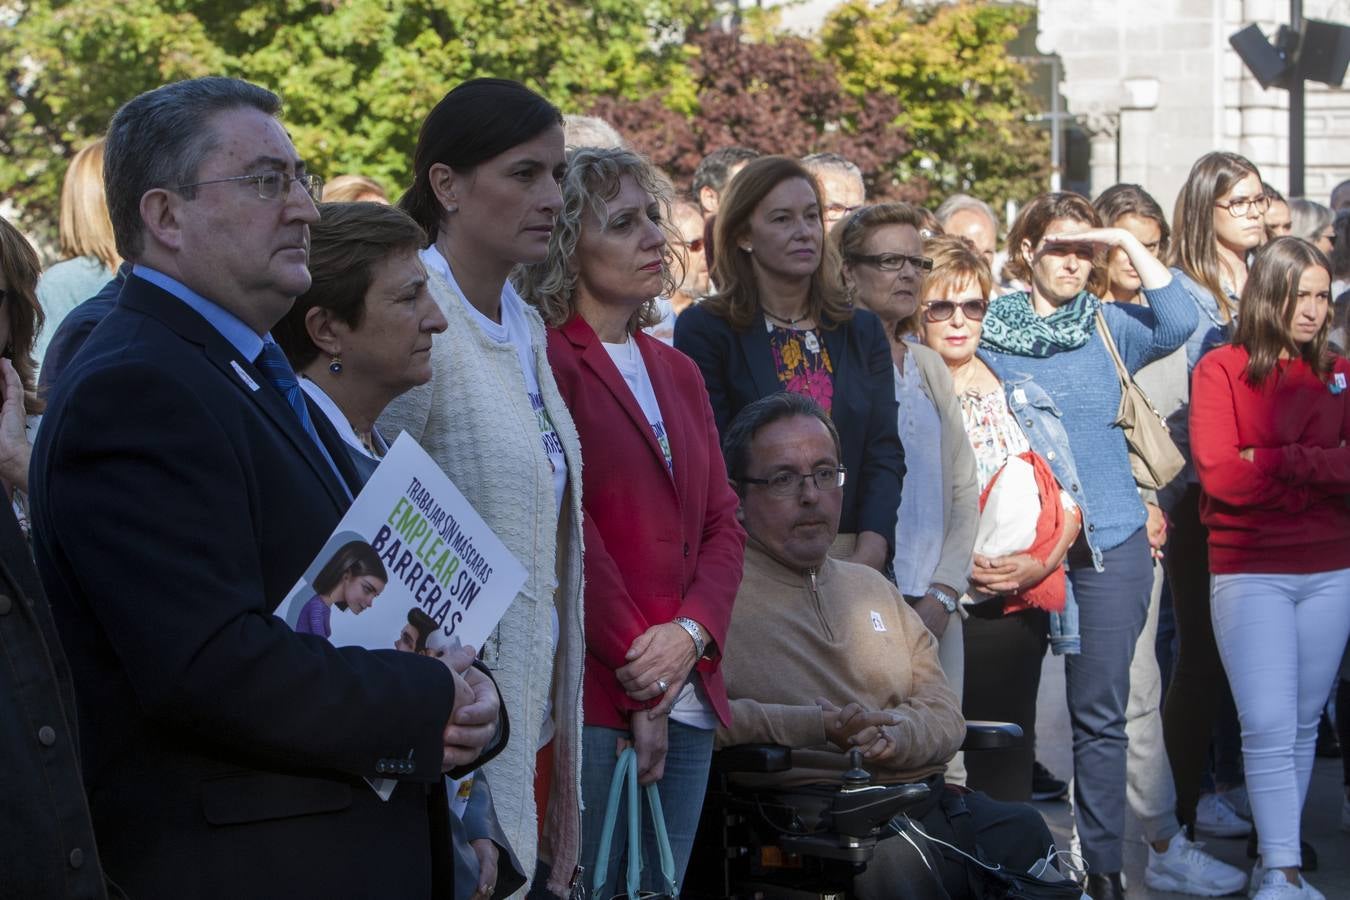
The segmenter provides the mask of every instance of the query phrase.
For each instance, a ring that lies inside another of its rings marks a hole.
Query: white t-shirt
[[[536,371],[536,358],[524,302],[509,281],[504,283],[500,299],[500,323],[491,320],[470,303],[458,285],[447,261],[435,246],[431,245],[418,254],[429,271],[434,270],[447,280],[467,312],[488,338],[500,344],[510,344],[517,354],[531,405],[536,417],[543,448],[552,467],[556,517],[561,515],[568,475],[568,467],[560,439],[544,405]],[[540,749],[552,739],[554,729],[551,717],[552,703],[550,699],[539,738]],[[560,634],[560,620],[556,607],[551,608],[553,644],[556,650]]]
[[[631,339],[621,344],[602,343],[644,414],[662,450],[668,470],[673,471],[673,461],[668,437],[659,406],[642,356],[635,340]]]
[[[487,337],[498,343],[512,345],[518,356],[529,398],[537,419],[543,448],[552,466],[555,496],[555,513],[560,516],[568,477],[567,463],[560,440],[545,408],[536,372],[537,362],[525,309],[525,303],[508,280],[503,286],[500,299],[501,322],[495,322],[483,314],[469,302],[455,280],[448,263],[433,244],[421,251],[420,256],[425,266],[439,272],[450,284],[466,310]]]
[[[635,340],[631,338],[622,344],[602,343],[633,395],[649,424],[663,453],[668,470],[673,470],[673,461],[669,441],[659,406],[643,358]],[[706,730],[716,729],[718,723],[698,672],[691,672],[670,713],[672,719],[690,727]]]

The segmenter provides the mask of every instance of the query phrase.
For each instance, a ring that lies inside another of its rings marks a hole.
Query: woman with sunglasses
[[[1057,414],[1077,464],[1076,478],[1062,484],[1083,512],[1083,537],[1068,555],[1069,579],[1079,614],[1080,652],[1066,658],[1067,697],[1073,725],[1077,824],[1089,873],[1089,893],[1099,900],[1122,898],[1126,757],[1125,710],[1134,645],[1144,626],[1152,583],[1152,555],[1146,531],[1147,514],[1132,473],[1124,432],[1113,426],[1122,400],[1119,375],[1098,324],[1103,322],[1131,373],[1179,348],[1195,328],[1195,309],[1167,269],[1129,230],[1102,227],[1097,213],[1085,198],[1065,192],[1039,195],[1022,209],[1010,233],[1007,273],[1029,285],[1029,290],[1006,295],[989,304],[981,344],[988,365],[1008,384],[1033,379],[1044,388],[1048,405]],[[1124,249],[1149,300],[1149,307],[1103,304],[1088,287],[1103,250]]]
[[[1052,463],[1056,475],[1071,483],[1077,480],[1067,439],[1034,382],[1023,381],[1008,391],[993,370],[976,354],[993,280],[985,258],[964,239],[942,235],[923,244],[933,267],[923,282],[919,310],[904,326],[916,328],[923,345],[909,347],[910,352],[931,351],[944,363],[954,387],[962,439],[971,452],[976,491],[981,494],[1011,457],[1033,450]],[[969,786],[1004,801],[1028,801],[1031,795],[1035,745],[1036,702],[1049,625],[1047,609],[1011,598],[995,598],[968,607],[970,617],[963,623],[965,667],[962,706],[967,718],[1011,720],[1023,728],[1025,740],[1015,749],[974,754],[967,761]],[[1058,545],[1040,562],[1026,553],[994,561],[981,559],[971,577],[973,587],[994,594],[1035,586],[1060,566],[1080,527],[1076,514],[1070,514]],[[1034,423],[1025,430],[1022,421]]]
[[[944,673],[959,697],[961,691],[963,667],[961,616],[955,615],[959,598],[968,587],[979,507],[975,465],[950,377],[941,357],[924,345],[905,339],[914,331],[920,288],[933,260],[926,257],[920,231],[927,223],[918,208],[903,202],[863,207],[840,221],[830,236],[843,261],[842,275],[847,297],[878,315],[890,340],[900,440],[908,450],[895,538],[894,577],[898,587],[939,642],[939,654]],[[959,784],[966,783],[961,753],[948,765],[947,780]]]
[[[827,411],[840,433],[846,478],[835,556],[883,570],[892,550],[904,468],[903,452],[897,432],[892,359],[881,323],[871,311],[851,307],[843,296],[835,247],[824,240],[821,197],[817,183],[797,160],[778,156],[757,158],[740,171],[721,198],[713,242],[716,293],[686,310],[676,321],[675,346],[694,360],[702,372],[720,434],[746,404],[782,390],[809,395]]]
[[[1210,573],[1207,548],[1208,534],[1200,516],[1200,485],[1190,464],[1176,480],[1182,494],[1168,510],[1170,520],[1169,549],[1164,561],[1172,596],[1178,651],[1163,710],[1164,739],[1176,789],[1178,818],[1189,831],[1224,837],[1248,835],[1250,824],[1240,812],[1246,811],[1235,711],[1214,638],[1210,608]],[[1256,166],[1240,155],[1213,151],[1197,159],[1178,197],[1173,215],[1174,239],[1170,255],[1171,271],[1197,312],[1197,324],[1186,344],[1187,370],[1185,404],[1172,416],[1174,441],[1189,461],[1189,376],[1203,355],[1229,340],[1239,313],[1237,300],[1248,278],[1248,257],[1265,241],[1265,215],[1271,204]],[[1202,794],[1202,787],[1209,778],[1212,746],[1214,792]]]

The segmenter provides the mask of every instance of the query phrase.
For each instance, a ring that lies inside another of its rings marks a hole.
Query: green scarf
[[[987,349],[1011,355],[1041,358],[1083,347],[1095,333],[1095,315],[1102,302],[1086,290],[1047,316],[1040,316],[1034,309],[1028,292],[1017,292],[999,297],[990,304],[983,323],[982,345]]]

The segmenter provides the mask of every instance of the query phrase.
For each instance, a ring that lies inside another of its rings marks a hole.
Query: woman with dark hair
[[[833,554],[883,571],[892,549],[905,463],[898,435],[891,354],[881,324],[871,311],[851,308],[843,292],[837,250],[824,240],[821,197],[817,183],[796,160],[776,156],[757,159],[742,169],[721,197],[713,241],[716,292],[677,318],[674,345],[699,364],[720,433],[744,406],[770,393],[785,390],[810,396],[826,410],[841,433],[846,478],[838,539]]]
[[[526,582],[481,652],[493,669],[504,705],[513,711],[512,739],[505,751],[484,767],[492,781],[499,820],[527,872],[534,872],[538,855],[550,861],[535,883],[565,897],[578,859],[580,834],[581,679],[583,654],[580,453],[575,428],[549,368],[544,323],[507,280],[514,266],[544,261],[562,201],[558,182],[565,169],[562,117],[557,108],[522,84],[500,79],[475,79],[459,85],[441,100],[423,123],[413,161],[415,181],[399,203],[426,231],[431,244],[420,252],[430,291],[450,325],[431,345],[432,380],[395,400],[379,421],[387,438],[407,430],[433,457],[527,571]],[[541,855],[536,848],[541,833],[546,844]]]
[[[1163,549],[1167,536],[1167,515],[1184,491],[1184,480],[1178,477],[1160,490],[1141,490],[1149,516],[1147,527],[1150,543],[1154,550],[1153,583],[1145,626],[1138,638],[1130,671],[1130,689],[1126,715],[1127,755],[1127,798],[1149,846],[1145,883],[1153,889],[1210,895],[1238,890],[1247,882],[1245,873],[1215,859],[1183,833],[1176,812],[1176,791],[1166,753],[1161,714],[1162,678],[1155,646],[1166,578]],[[1170,228],[1158,203],[1138,185],[1116,184],[1102,193],[1093,204],[1105,225],[1129,230],[1155,258],[1164,259],[1169,250]],[[1184,346],[1139,370],[1133,378],[1173,429],[1186,416],[1189,378]],[[1115,250],[1108,256],[1103,301],[1148,306],[1138,274],[1122,250]]]
[[[1241,719],[1248,791],[1259,838],[1259,859],[1252,878],[1258,900],[1324,897],[1301,878],[1300,819],[1311,776],[1319,714],[1337,673],[1350,628],[1350,506],[1344,500],[1350,486],[1350,363],[1326,352],[1331,268],[1326,256],[1306,242],[1293,237],[1274,240],[1257,254],[1241,297],[1241,315],[1231,345],[1212,351],[1195,368],[1191,410],[1192,449],[1202,489],[1201,515],[1208,529],[1214,635]]]
[[[666,217],[671,199],[663,176],[630,150],[583,148],[572,151],[563,185],[563,209],[546,261],[517,271],[521,294],[538,308],[549,325],[549,356],[560,391],[572,410],[586,460],[584,483],[587,652],[583,698],[585,713],[582,788],[584,802],[582,866],[594,871],[618,745],[636,746],[640,783],[657,783],[679,883],[683,880],[706,788],[715,727],[730,723],[730,710],[720,670],[722,648],[741,574],[745,535],[736,519],[737,497],[728,482],[709,403],[698,370],[687,357],[641,331],[659,294],[668,293],[672,282],[670,251],[676,237]],[[594,896],[611,897],[617,888],[621,847],[616,843],[608,866],[611,882]],[[645,816],[644,857],[656,859],[655,834]],[[644,889],[660,890],[652,865]]]
[[[0,302],[0,385],[8,394],[12,388],[21,388],[27,419],[24,435],[15,434],[6,442],[19,450],[0,459],[0,488],[13,506],[23,534],[28,535],[28,471],[32,437],[45,406],[36,391],[37,380],[33,349],[37,333],[41,330],[44,316],[35,293],[41,267],[36,252],[20,232],[4,219],[0,217]]]
[[[387,572],[377,553],[363,540],[353,540],[343,545],[324,565],[317,574],[312,583],[315,594],[301,609],[295,628],[295,632],[331,637],[331,607],[357,615],[370,607],[388,582]]]
[[[1169,550],[1164,559],[1172,599],[1178,650],[1163,709],[1164,736],[1176,790],[1178,819],[1188,830],[1216,836],[1243,836],[1251,830],[1245,811],[1235,714],[1213,635],[1210,617],[1210,571],[1207,560],[1207,536],[1199,513],[1200,487],[1190,464],[1174,482],[1181,495],[1169,504]],[[1238,297],[1247,279],[1248,256],[1266,240],[1265,215],[1271,204],[1257,168],[1241,155],[1214,151],[1196,160],[1176,202],[1172,223],[1175,230],[1170,257],[1171,271],[1197,311],[1197,326],[1185,344],[1189,375],[1205,352],[1228,341],[1238,314]],[[1185,404],[1169,415],[1174,441],[1189,461],[1189,392],[1191,379],[1187,376]],[[1214,748],[1214,792],[1201,793],[1209,774],[1212,741]]]
[[[1066,659],[1067,694],[1074,734],[1076,820],[1089,873],[1089,893],[1100,900],[1124,896],[1120,880],[1125,813],[1125,694],[1135,642],[1144,626],[1150,594],[1152,559],[1146,528],[1147,513],[1133,478],[1125,434],[1113,426],[1121,401],[1121,383],[1106,340],[1113,340],[1129,373],[1179,348],[1195,326],[1194,311],[1168,271],[1129,230],[1102,227],[1096,210],[1079,194],[1043,194],[1024,207],[1010,231],[1007,272],[1031,289],[1003,296],[990,303],[981,340],[989,365],[1006,384],[1033,378],[1058,412],[1076,463],[1077,481],[1064,486],[1081,509],[1085,527],[1068,557],[1070,583],[1079,613],[1081,652]],[[1088,289],[1104,250],[1123,249],[1148,295],[1149,307],[1104,304]]]
[[[425,231],[402,210],[376,202],[319,204],[320,220],[311,227],[309,265],[312,278],[311,289],[296,299],[287,315],[271,331],[301,379],[301,387],[333,424],[363,480],[368,479],[389,447],[374,422],[395,397],[430,380],[433,336],[445,330],[447,321],[427,288],[427,274],[418,254],[425,242]]]

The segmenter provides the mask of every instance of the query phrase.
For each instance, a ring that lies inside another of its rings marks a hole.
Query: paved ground
[[[1341,765],[1339,761],[1318,759],[1303,820],[1303,837],[1318,850],[1320,865],[1319,872],[1309,874],[1308,880],[1331,900],[1350,900],[1350,835],[1339,829],[1341,806]],[[1043,672],[1038,719],[1038,756],[1057,775],[1067,778],[1072,770],[1070,732],[1064,698],[1064,677],[1061,657],[1047,656]],[[1129,897],[1133,900],[1151,900],[1155,898],[1177,898],[1185,895],[1150,891],[1143,883],[1143,872],[1147,859],[1146,847],[1137,824],[1132,820],[1128,823],[1125,861]],[[1250,862],[1245,855],[1246,839],[1206,839],[1206,849],[1230,864],[1249,870]],[[1067,802],[1036,804],[1046,818],[1060,846],[1067,846],[1071,823]]]

